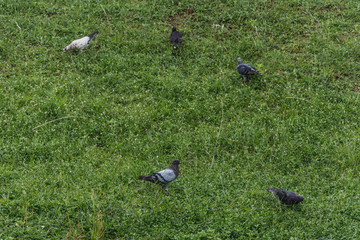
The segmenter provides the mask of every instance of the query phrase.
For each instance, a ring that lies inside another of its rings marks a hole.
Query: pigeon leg
[[[247,81],[247,77],[244,75],[242,75],[244,82],[245,85]]]
[[[168,190],[168,185],[165,185],[162,189],[161,187],[161,191],[165,194],[168,194],[169,193]],[[165,186],[166,186],[166,187],[165,188]]]

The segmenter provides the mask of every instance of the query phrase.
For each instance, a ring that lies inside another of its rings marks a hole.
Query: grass
[[[296,1],[71,1],[6,1],[0,1],[0,20],[2,24],[0,45],[0,239],[358,239],[360,226],[359,129],[359,88],[360,66],[358,0]],[[168,167],[174,157],[182,161],[180,177],[170,185],[168,194],[164,194],[158,186],[137,180],[137,176],[151,173]],[[292,207],[281,206],[265,189],[270,186],[285,188],[305,196],[304,204]],[[82,53],[64,53],[61,49],[74,40],[96,30],[101,32]],[[236,60],[238,56],[262,72],[264,76],[252,78],[245,86],[236,70]],[[173,25],[183,33],[184,44],[180,51],[173,52],[168,40]]]

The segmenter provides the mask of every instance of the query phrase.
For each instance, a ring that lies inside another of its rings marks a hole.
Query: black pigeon
[[[174,44],[174,49],[178,49],[182,41],[182,35],[178,30],[177,32],[176,27],[173,27],[172,32],[170,36],[170,41],[173,46]]]
[[[247,64],[241,62],[240,56],[239,58],[237,58],[238,63],[237,68],[237,70],[242,76],[245,84],[247,81],[247,76],[250,75],[262,75],[258,70],[251,66]]]
[[[176,159],[172,161],[172,165],[168,168],[164,170],[160,171],[149,176],[141,176],[137,179],[148,181],[155,183],[160,184],[164,186],[167,191],[168,189],[169,184],[177,178],[179,174],[179,167],[178,165],[182,163],[177,159]]]
[[[295,193],[294,192],[282,189],[278,189],[271,187],[267,189],[270,192],[274,194],[274,196],[277,196],[283,204],[291,205],[301,203],[299,202],[303,202],[304,198],[304,197]]]

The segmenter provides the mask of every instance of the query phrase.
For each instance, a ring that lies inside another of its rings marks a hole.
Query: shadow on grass
[[[232,77],[231,80],[234,85],[234,86],[243,87],[250,87],[255,89],[256,90],[266,90],[266,88],[267,86],[265,81],[260,77],[252,76],[253,77],[248,77],[248,79],[246,83],[244,83],[243,78],[239,75],[240,76]]]

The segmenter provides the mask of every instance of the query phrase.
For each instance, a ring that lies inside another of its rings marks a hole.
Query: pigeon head
[[[267,188],[267,192],[268,191],[272,193],[275,193],[276,189],[272,187]],[[239,58],[238,57],[238,59],[239,59]]]
[[[178,160],[180,159],[175,159],[172,161],[172,165],[178,165],[182,163]]]
[[[241,58],[239,56],[237,59],[238,64],[242,63],[241,62]]]
[[[172,30],[173,32],[176,31],[176,27],[173,27]]]

